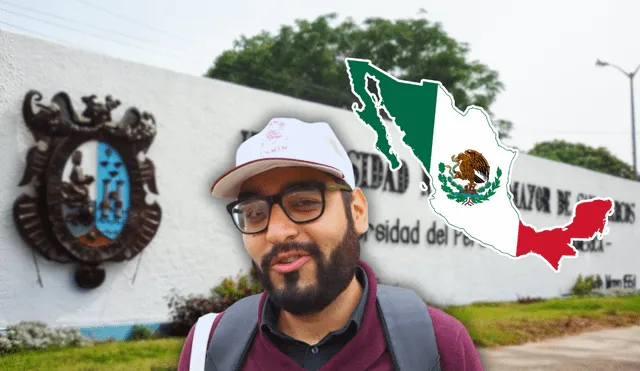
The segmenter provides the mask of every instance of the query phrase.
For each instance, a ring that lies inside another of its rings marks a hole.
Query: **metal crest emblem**
[[[80,287],[89,289],[100,286],[106,277],[102,262],[130,260],[137,255],[151,242],[159,227],[161,219],[161,209],[157,202],[147,203],[145,187],[154,194],[158,194],[155,178],[155,167],[151,160],[145,157],[156,135],[156,124],[153,116],[134,107],[128,109],[118,123],[111,120],[111,111],[120,106],[120,102],[107,95],[104,102],[97,101],[95,95],[81,97],[86,108],[80,115],[74,111],[70,97],[64,92],[56,93],[49,105],[41,104],[42,94],[31,89],[26,95],[23,105],[23,114],[26,125],[35,139],[35,144],[28,150],[25,172],[18,186],[32,185],[35,195],[22,194],[14,203],[13,212],[15,223],[22,238],[46,259],[62,263],[78,263],[75,278]]]

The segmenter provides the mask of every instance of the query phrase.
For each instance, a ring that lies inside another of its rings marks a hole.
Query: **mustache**
[[[280,244],[274,245],[270,252],[263,257],[261,262],[261,266],[263,270],[268,270],[273,260],[278,254],[285,253],[292,251],[301,251],[308,254],[314,258],[318,258],[322,256],[321,250],[316,244],[312,243],[287,243],[285,244]]]

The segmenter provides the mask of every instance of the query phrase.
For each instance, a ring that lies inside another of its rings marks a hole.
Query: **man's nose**
[[[297,225],[290,219],[279,205],[275,204],[272,208],[268,226],[267,229],[267,241],[272,244],[276,244],[288,242],[296,237],[298,233]]]

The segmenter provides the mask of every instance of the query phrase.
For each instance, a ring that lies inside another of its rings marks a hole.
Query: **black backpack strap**
[[[229,371],[240,370],[245,357],[252,344],[257,329],[259,301],[262,294],[256,294],[241,299],[225,310],[214,332],[208,348],[205,363],[204,371]]]
[[[392,286],[377,284],[377,304],[380,311],[383,324],[383,328],[394,364],[397,371],[413,371],[417,370],[440,371],[440,358],[432,321],[425,302],[413,290]]]

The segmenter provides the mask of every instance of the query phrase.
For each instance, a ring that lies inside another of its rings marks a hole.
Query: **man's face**
[[[267,229],[260,233],[250,235],[242,234],[245,246],[252,258],[254,267],[263,286],[277,305],[292,314],[310,314],[319,312],[332,302],[346,287],[352,281],[360,251],[358,236],[368,229],[367,202],[359,188],[352,192],[352,202],[345,207],[342,193],[350,191],[326,191],[324,211],[321,217],[311,222],[300,224],[293,222],[277,204],[273,204]],[[260,196],[273,195],[298,182],[319,181],[330,184],[335,184],[332,178],[324,172],[306,167],[290,167],[273,169],[248,179],[242,186],[241,192],[250,192]],[[294,252],[302,256],[304,264],[286,272],[281,271],[282,265],[277,265],[282,254]]]

